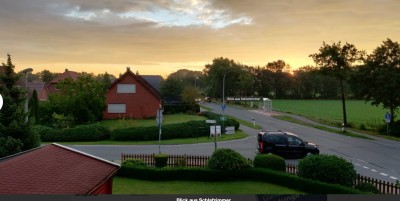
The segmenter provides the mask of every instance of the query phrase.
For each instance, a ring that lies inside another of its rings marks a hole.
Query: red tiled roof
[[[0,160],[0,194],[88,194],[93,190],[113,176],[119,168],[119,165],[94,157],[72,149],[56,144],[51,144],[12,157]]]
[[[70,71],[67,69],[66,68],[65,72],[59,75],[53,79],[50,83],[58,83],[58,82],[67,78],[73,78],[71,79],[75,80],[79,77],[79,73],[78,73],[74,71]]]

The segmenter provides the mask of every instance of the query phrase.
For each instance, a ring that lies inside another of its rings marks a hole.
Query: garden
[[[291,174],[286,172],[286,165],[284,159],[278,156],[271,154],[262,154],[258,155],[252,160],[247,159],[239,153],[231,149],[222,148],[216,150],[212,155],[204,167],[191,167],[187,160],[175,160],[173,166],[167,166],[168,159],[168,155],[164,154],[158,154],[154,156],[154,166],[150,165],[141,159],[128,159],[123,161],[122,166],[114,183],[114,194],[121,194],[125,193],[134,194],[179,194],[224,193],[231,192],[235,194],[283,194],[287,193],[294,194],[352,194],[379,193],[375,186],[369,183],[362,182],[356,183],[356,172],[352,164],[337,156],[319,155],[308,156],[299,162],[297,175]]]

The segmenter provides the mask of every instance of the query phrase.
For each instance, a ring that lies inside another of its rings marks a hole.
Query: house
[[[164,80],[162,76],[158,75],[141,75],[141,77],[145,79],[151,86],[159,92],[160,92],[161,88],[161,85]]]
[[[162,99],[160,93],[148,82],[141,76],[133,73],[128,66],[126,72],[113,82],[109,88],[106,94],[106,101],[107,105],[106,109],[103,113],[103,118],[106,119],[129,118],[138,118],[157,117],[157,111],[160,107],[162,103]]]
[[[31,97],[34,90],[36,90],[38,96],[38,100],[41,101],[43,101],[48,100],[49,92],[49,90],[47,86],[44,82],[28,82],[27,84],[29,95],[28,93],[28,97]]]
[[[51,94],[58,93],[59,91],[56,86],[60,81],[65,79],[70,78],[74,80],[77,80],[78,76],[79,78],[79,73],[78,73],[74,71],[70,71],[67,69],[65,69],[64,73],[61,74],[56,77],[51,81],[47,84],[47,87],[50,95]]]
[[[4,158],[0,159],[0,194],[70,194],[77,195],[112,194],[112,185],[113,179],[120,167],[119,165],[91,155],[54,143],[23,152]]]

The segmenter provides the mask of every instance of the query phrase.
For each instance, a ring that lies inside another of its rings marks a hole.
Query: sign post
[[[385,115],[385,119],[387,126],[387,135],[389,135],[389,124],[391,121],[391,114],[388,112],[387,111]]]
[[[161,142],[161,135],[162,131],[161,127],[162,127],[163,116],[162,112],[163,114],[163,109],[161,108],[157,110],[157,125],[159,128],[159,154],[161,154],[161,150],[160,146]]]
[[[217,136],[216,124],[216,120],[206,120],[206,123],[214,124],[214,130],[215,128],[214,133],[214,139],[215,151],[217,148],[217,140],[216,136]]]

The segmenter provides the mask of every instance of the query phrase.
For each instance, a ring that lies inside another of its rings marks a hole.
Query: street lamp
[[[200,78],[197,76],[195,76],[195,88],[197,88],[196,81]]]
[[[25,123],[29,122],[28,121],[28,113],[27,115],[28,111],[28,87],[27,74],[33,71],[33,69],[31,68],[27,68],[25,69],[21,72],[25,74],[25,82],[26,96],[25,107],[25,111],[24,111],[26,116],[25,117]]]
[[[234,70],[230,70],[226,72],[225,72],[223,76],[223,83],[222,98],[222,112],[223,116],[222,127],[222,134],[226,133],[224,131],[225,129],[224,125],[225,117],[224,113],[225,107],[225,100],[224,96],[225,90],[225,78],[228,73],[233,71]]]

